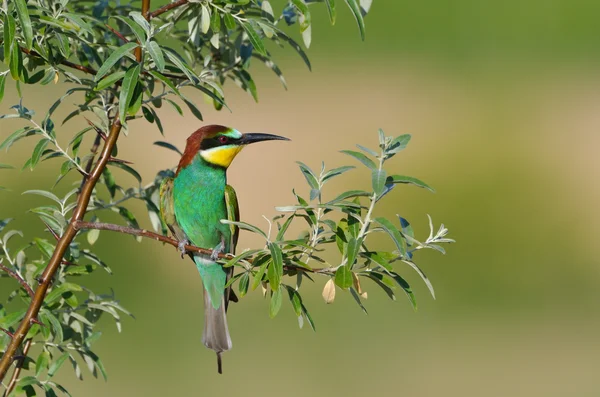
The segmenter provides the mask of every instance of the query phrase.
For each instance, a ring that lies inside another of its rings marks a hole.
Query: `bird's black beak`
[[[261,133],[247,133],[242,135],[241,139],[239,141],[240,144],[245,145],[257,142],[272,140],[280,140],[289,141],[290,139],[281,136],[269,134]]]

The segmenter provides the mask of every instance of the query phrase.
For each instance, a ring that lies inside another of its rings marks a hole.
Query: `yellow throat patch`
[[[223,167],[228,168],[231,163],[238,153],[242,150],[243,146],[233,145],[228,146],[222,146],[200,151],[202,158],[209,163]]]

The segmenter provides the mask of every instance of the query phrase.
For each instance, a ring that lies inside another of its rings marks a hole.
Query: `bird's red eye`
[[[228,143],[229,139],[229,138],[225,136],[221,136],[218,138],[219,142],[223,144]]]

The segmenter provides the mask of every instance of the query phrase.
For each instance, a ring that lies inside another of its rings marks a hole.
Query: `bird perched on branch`
[[[199,129],[189,137],[174,178],[166,178],[161,185],[160,192],[161,216],[179,243],[179,249],[183,256],[187,244],[208,248],[214,247],[211,256],[194,253],[189,253],[199,271],[204,287],[204,327],[202,340],[205,346],[215,351],[217,355],[218,372],[222,374],[221,353],[230,350],[232,346],[226,318],[226,311],[230,298],[235,296],[229,287],[226,292],[225,285],[232,275],[234,268],[226,269],[217,263],[219,253],[234,253],[239,231],[235,225],[221,223],[222,218],[232,221],[239,221],[239,210],[235,190],[226,183],[226,172],[232,161],[245,145],[268,140],[289,140],[281,136],[259,133],[249,133],[243,134],[234,129],[218,125],[209,125]]]

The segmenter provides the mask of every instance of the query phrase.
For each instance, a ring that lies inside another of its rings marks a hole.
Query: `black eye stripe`
[[[213,138],[209,138],[202,140],[200,147],[201,150],[207,150],[215,147],[222,146],[234,143],[238,140],[230,137],[225,137],[228,139],[224,142],[222,142],[218,139],[223,136]]]

